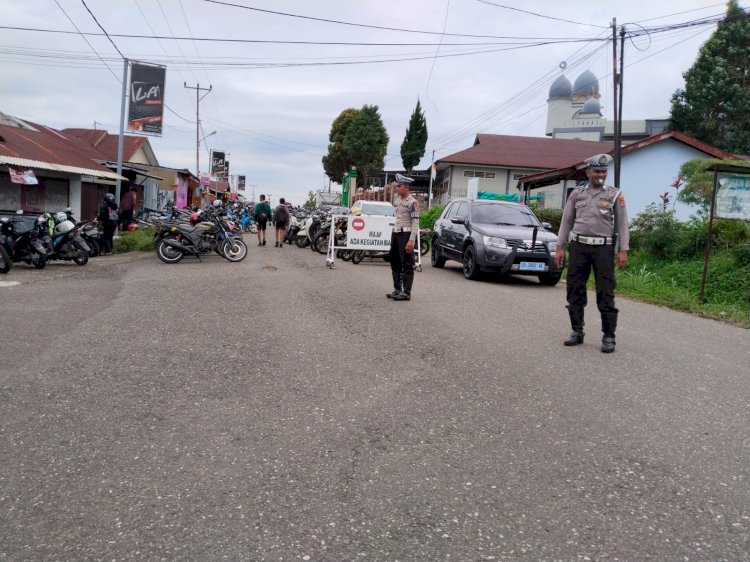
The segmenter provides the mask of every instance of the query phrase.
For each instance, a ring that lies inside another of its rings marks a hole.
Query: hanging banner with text
[[[162,135],[165,78],[166,68],[161,66],[153,66],[133,63],[131,67],[130,80],[130,95],[127,127],[129,131],[158,136]]]
[[[714,214],[715,218],[730,219],[750,221],[750,175],[724,175],[720,174],[718,177],[716,197]]]
[[[210,175],[218,179],[222,179],[225,177],[227,161],[226,163],[225,151],[212,150],[211,154]]]
[[[246,176],[242,175],[238,175],[238,191],[245,191],[246,181]]]
[[[373,216],[348,216],[348,231],[346,248],[357,250],[386,251],[390,249],[391,236],[395,222],[395,217]]]

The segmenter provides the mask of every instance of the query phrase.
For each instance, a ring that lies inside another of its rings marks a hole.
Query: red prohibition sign
[[[353,228],[358,231],[364,229],[365,225],[365,223],[363,219],[359,217],[356,217],[352,222],[352,228]]]

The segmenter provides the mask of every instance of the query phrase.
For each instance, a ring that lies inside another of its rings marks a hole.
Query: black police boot
[[[410,293],[405,291],[401,291],[396,295],[392,297],[390,297],[394,300],[399,300],[397,301],[406,300],[410,300]]]
[[[584,342],[584,332],[580,331],[573,330],[566,340],[564,340],[564,346],[573,346],[581,344]]]
[[[394,290],[386,295],[389,299],[395,298],[398,294],[402,292],[402,286],[401,277],[400,273],[392,271],[392,274]]]
[[[583,330],[584,320],[583,308],[567,305],[566,307],[568,308],[572,331],[568,338],[564,342],[564,346],[573,346],[581,344],[584,342],[584,334]]]
[[[401,293],[400,289],[394,289],[394,290],[386,294],[386,297],[390,299],[393,299]]]
[[[601,350],[604,353],[611,353],[615,351],[615,338],[614,334],[605,334],[602,339],[602,343]]]

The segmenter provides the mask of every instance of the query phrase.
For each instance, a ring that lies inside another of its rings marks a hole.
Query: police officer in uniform
[[[586,160],[587,186],[576,188],[567,200],[558,236],[558,245],[554,257],[559,268],[564,260],[564,244],[569,241],[569,258],[567,276],[567,305],[573,333],[564,341],[564,346],[574,346],[584,343],[584,309],[587,303],[586,286],[592,267],[594,271],[597,305],[601,315],[603,336],[601,351],[605,353],[614,352],[618,310],[615,306],[614,293],[616,282],[614,267],[622,268],[626,265],[629,246],[629,231],[625,200],[619,189],[605,185],[608,167],[612,161],[611,155],[599,154]]]
[[[389,299],[398,300],[410,300],[414,274],[414,249],[419,230],[419,202],[408,192],[413,179],[396,174],[396,185],[398,194],[394,201],[395,213],[395,226],[391,237],[390,254],[390,264],[392,272],[394,290],[386,295]]]

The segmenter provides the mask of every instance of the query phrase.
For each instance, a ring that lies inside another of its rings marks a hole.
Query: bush
[[[153,251],[154,247],[153,243],[154,229],[149,227],[140,227],[133,231],[124,233],[118,238],[114,240],[114,253],[122,253],[134,251]]]
[[[420,228],[428,228],[432,230],[437,219],[443,211],[443,206],[437,206],[433,207],[427,211],[420,212]]]

